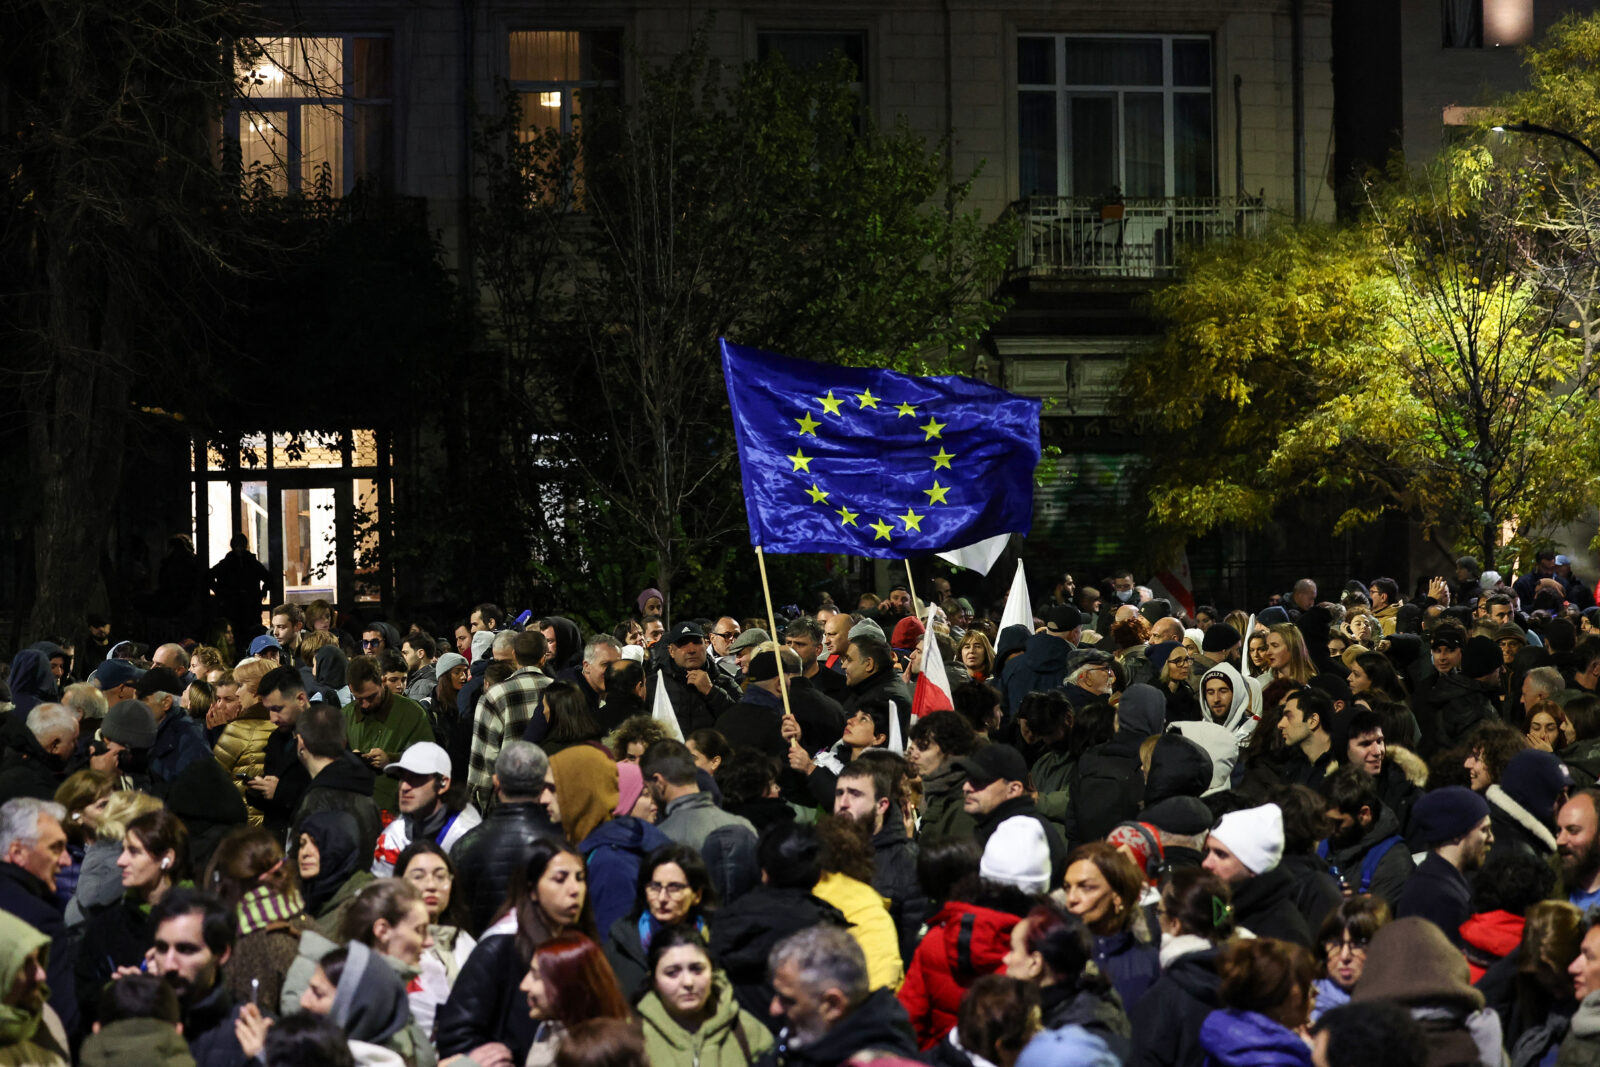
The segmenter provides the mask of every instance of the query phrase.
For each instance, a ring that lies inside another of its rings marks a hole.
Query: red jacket
[[[1523,934],[1525,918],[1503,910],[1475,914],[1460,926],[1460,934],[1465,945],[1465,952],[1470,972],[1470,981],[1476,985],[1490,965],[1518,949]]]
[[[1010,948],[1011,933],[1019,917],[965,902],[947,902],[929,922],[929,929],[918,946],[897,997],[909,1015],[921,1048],[927,1050],[943,1039],[956,1024],[959,1006],[968,988],[980,977],[999,971]]]

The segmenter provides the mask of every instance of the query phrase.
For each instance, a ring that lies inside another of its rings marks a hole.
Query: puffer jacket
[[[646,1060],[653,1067],[745,1067],[774,1044],[772,1034],[761,1021],[741,1009],[725,976],[720,973],[715,974],[707,1006],[709,1014],[694,1033],[687,1032],[669,1013],[653,989],[638,1003],[637,1012],[644,1033]]]
[[[1311,1067],[1311,1049],[1299,1035],[1260,1013],[1229,1009],[1222,1009],[1209,1014],[1200,1030],[1200,1043],[1209,1056],[1207,1063],[1223,1067]]]
[[[466,905],[470,919],[465,928],[476,938],[491,923],[506,894],[513,871],[522,863],[532,843],[542,838],[565,843],[561,827],[550,819],[543,806],[532,802],[498,804],[485,816],[484,821],[467,833],[456,846],[452,856],[457,872],[455,890]]]
[[[257,709],[253,708],[250,713],[226,725],[213,748],[214,757],[235,784],[242,797],[246,794],[244,780],[264,775],[267,743],[276,728],[263,712],[257,717]],[[252,807],[249,818],[251,826],[263,823],[263,813]]]
[[[952,901],[945,903],[929,922],[928,930],[916,950],[897,996],[909,1015],[921,1049],[931,1049],[956,1025],[959,1007],[968,989],[977,978],[1000,971],[1010,947],[1010,938],[1019,916],[970,903]]]

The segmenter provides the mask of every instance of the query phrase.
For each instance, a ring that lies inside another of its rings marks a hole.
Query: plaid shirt
[[[526,724],[540,704],[543,691],[553,680],[536,667],[526,667],[518,670],[504,681],[485,691],[479,700],[475,712],[468,775],[468,786],[475,791],[489,792],[492,788],[492,777],[501,747],[506,739],[520,739]]]

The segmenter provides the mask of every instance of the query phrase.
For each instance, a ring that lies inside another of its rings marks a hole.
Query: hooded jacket
[[[670,1013],[653,988],[638,1004],[637,1012],[644,1034],[646,1061],[653,1067],[744,1067],[773,1045],[773,1035],[761,1021],[740,1008],[725,975],[716,972],[707,1002],[708,1016],[692,1034],[684,1029]]]
[[[1228,682],[1232,695],[1232,702],[1224,720],[1219,724],[1235,735],[1241,748],[1253,733],[1259,720],[1259,694],[1252,681],[1247,681],[1234,666],[1228,663],[1220,663],[1205,671],[1201,678],[1201,693],[1203,698],[1205,679],[1215,676],[1223,678]],[[1205,712],[1208,719],[1210,714],[1208,707]]]
[[[951,901],[944,904],[928,923],[928,930],[917,947],[897,997],[906,1010],[921,1048],[928,1049],[937,1044],[957,1023],[959,1007],[968,989],[978,977],[999,972],[1010,947],[1011,934],[1020,916],[971,903]]]
[[[212,761],[211,746],[207,743],[202,727],[174,702],[158,724],[155,739],[149,751],[148,764],[150,773],[159,785],[168,785],[196,762]]]
[[[919,840],[924,843],[951,838],[972,836],[976,823],[972,816],[964,810],[962,785],[966,778],[965,772],[956,767],[953,760],[947,760],[934,773],[923,778],[924,811],[918,834]]]
[[[1216,969],[1218,949],[1209,947],[1179,956],[1166,965],[1162,975],[1129,1013],[1133,1044],[1129,1067],[1199,1067],[1205,1055],[1199,1041],[1200,1030],[1208,1015],[1220,1007],[1218,992],[1221,981]]]
[[[1068,656],[1073,646],[1066,640],[1048,633],[1038,633],[1027,638],[1021,653],[1009,659],[1000,675],[999,681],[1007,717],[1015,716],[1023,699],[1028,693],[1062,690],[1067,674]]]
[[[1238,737],[1223,726],[1214,722],[1202,720],[1174,724],[1170,729],[1203,748],[1211,762],[1212,774],[1211,779],[1202,796],[1222,791],[1231,787],[1232,774],[1240,755],[1240,743]]]
[[[213,758],[196,762],[185,768],[171,784],[166,797],[167,809],[182,819],[189,831],[189,851],[192,870],[202,871],[224,836],[235,829],[247,825],[249,818],[248,808],[224,770]]]
[[[33,708],[42,703],[54,702],[60,697],[48,655],[44,652],[32,648],[19,651],[11,661],[10,672],[7,678],[14,706],[10,714],[19,722],[24,722]]]
[[[844,927],[848,925],[840,911],[803,888],[775,888],[763,883],[718,911],[711,929],[709,945],[711,956],[724,970],[742,1007],[774,1029],[779,1023],[768,1015],[773,995],[768,972],[768,953],[782,939],[802,929],[825,922]]]
[[[1479,723],[1497,718],[1488,687],[1455,671],[1437,677],[1428,690],[1422,707],[1418,708],[1418,721],[1423,733],[1423,753],[1429,754],[1461,744]]]
[[[78,1029],[79,1011],[75,982],[76,960],[80,943],[77,938],[69,937],[62,911],[45,883],[17,864],[0,862],[0,914],[18,920],[51,940],[52,948],[47,966],[47,981],[50,987],[50,1003],[63,1026],[70,1031]]]
[[[436,1062],[432,1047],[426,1040],[417,1040],[414,1031],[410,1031],[411,1018],[405,982],[395,968],[361,942],[353,941],[347,944],[347,961],[335,992],[330,1018],[343,1029],[350,1040],[383,1046],[399,1053],[407,1062],[426,1067]]]
[[[825,1033],[801,1047],[787,1047],[782,1033],[773,1048],[764,1053],[758,1062],[765,1067],[836,1067],[857,1054],[868,1051],[912,1059],[916,1059],[917,1047],[915,1037],[904,1010],[888,989],[877,989]]]
[[[576,847],[586,862],[588,896],[598,930],[609,931],[613,922],[630,912],[636,897],[639,871],[645,857],[658,848],[670,843],[670,839],[652,824],[633,816],[621,816],[602,823]]]
[[[1311,1067],[1311,1049],[1299,1035],[1271,1019],[1258,1013],[1231,1009],[1221,1009],[1210,1014],[1200,1028],[1200,1045],[1211,1058],[1206,1062],[1222,1067]]]
[[[1211,788],[1213,780],[1213,766],[1211,758],[1201,745],[1177,733],[1168,733],[1160,736],[1152,752],[1142,799],[1142,807],[1146,808],[1168,798],[1180,796],[1198,798]]]
[[[1079,1027],[1100,1038],[1120,1062],[1125,1062],[1131,1050],[1131,1026],[1115,988],[1077,988],[1072,982],[1044,987],[1040,992],[1041,1023],[1046,1031],[1058,1031],[1072,1027]]]
[[[1164,732],[1166,700],[1158,689],[1138,683],[1127,688],[1117,709],[1118,729],[1112,740],[1086,750],[1075,767],[1070,786],[1066,819],[1068,847],[1074,847],[1085,842],[1103,839],[1118,823],[1133,819],[1140,809],[1144,785],[1139,759],[1139,747],[1147,737]],[[1056,872],[1053,884],[1060,884],[1061,872]]]
[[[1526,922],[1525,917],[1503,910],[1476,913],[1459,925],[1459,939],[1464,947],[1469,969],[1469,980],[1475,987],[1491,966],[1517,951],[1520,946]]]
[[[1366,966],[1352,996],[1353,1002],[1387,999],[1397,1001],[1412,1011],[1428,1036],[1429,1067],[1475,1063],[1480,1056],[1470,1025],[1484,1006],[1484,996],[1470,984],[1468,966],[1461,953],[1432,922],[1415,916],[1395,920],[1375,932],[1369,947]]]
[[[870,987],[894,990],[901,984],[904,972],[898,936],[884,899],[872,886],[842,873],[824,872],[813,890],[814,895],[838,909],[850,925],[850,934],[862,950],[867,966]]]
[[[0,1065],[26,1065],[30,1067],[64,1067],[70,1063],[68,1039],[61,1020],[46,1002],[36,1011],[24,1005],[0,1005]],[[49,972],[50,937],[8,912],[0,912],[0,987],[10,991],[28,956],[38,950]]]
[[[301,835],[308,836],[317,848],[320,864],[319,873],[304,881],[302,892],[307,913],[321,919],[346,882],[359,873],[366,873],[367,853],[359,837],[358,823],[350,813],[330,810],[311,814],[298,825],[295,840],[297,846]]]
[[[1313,932],[1294,901],[1295,881],[1281,865],[1272,870],[1249,879],[1234,887],[1233,896],[1236,923],[1260,937],[1270,937],[1293,942],[1308,949],[1312,948]]]
[[[357,840],[361,842],[361,851],[368,856],[378,842],[383,823],[372,798],[375,771],[352,752],[347,751],[312,778],[303,794],[294,819],[296,826],[313,813],[324,811],[340,811],[353,816],[358,826]]]
[[[156,1067],[195,1067],[196,1062],[186,1042],[172,1024],[151,1018],[130,1018],[115,1021],[90,1036],[84,1044],[79,1059],[80,1067],[125,1067],[134,1063]]]
[[[1401,827],[1397,815],[1386,806],[1381,806],[1373,823],[1353,844],[1336,849],[1330,847],[1328,859],[1341,873],[1352,890],[1359,891],[1365,858],[1371,850],[1386,840],[1400,835]],[[1416,868],[1404,840],[1399,840],[1387,849],[1378,861],[1371,880],[1369,892],[1387,901],[1392,910],[1397,906],[1407,881]]]

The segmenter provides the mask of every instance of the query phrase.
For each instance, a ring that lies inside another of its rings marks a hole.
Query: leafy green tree
[[[563,562],[592,574],[597,559],[637,553],[636,577],[651,577],[669,596],[678,577],[708,574],[703,564],[737,542],[745,526],[716,339],[724,337],[805,358],[938,370],[977,338],[1002,310],[990,295],[1012,244],[1008,232],[963,206],[969,185],[950,176],[941,152],[902,125],[880,130],[864,115],[842,69],[800,75],[776,61],[728,71],[708,58],[702,37],[684,54],[643,72],[635,101],[585,110],[587,123],[574,138],[517,139],[516,120],[495,130],[506,149],[484,155],[487,197],[479,223],[507,236],[483,248],[479,272],[495,298],[497,337],[514,358],[511,388],[526,406],[521,438],[539,436],[545,469],[565,473],[558,525],[592,548]]]

